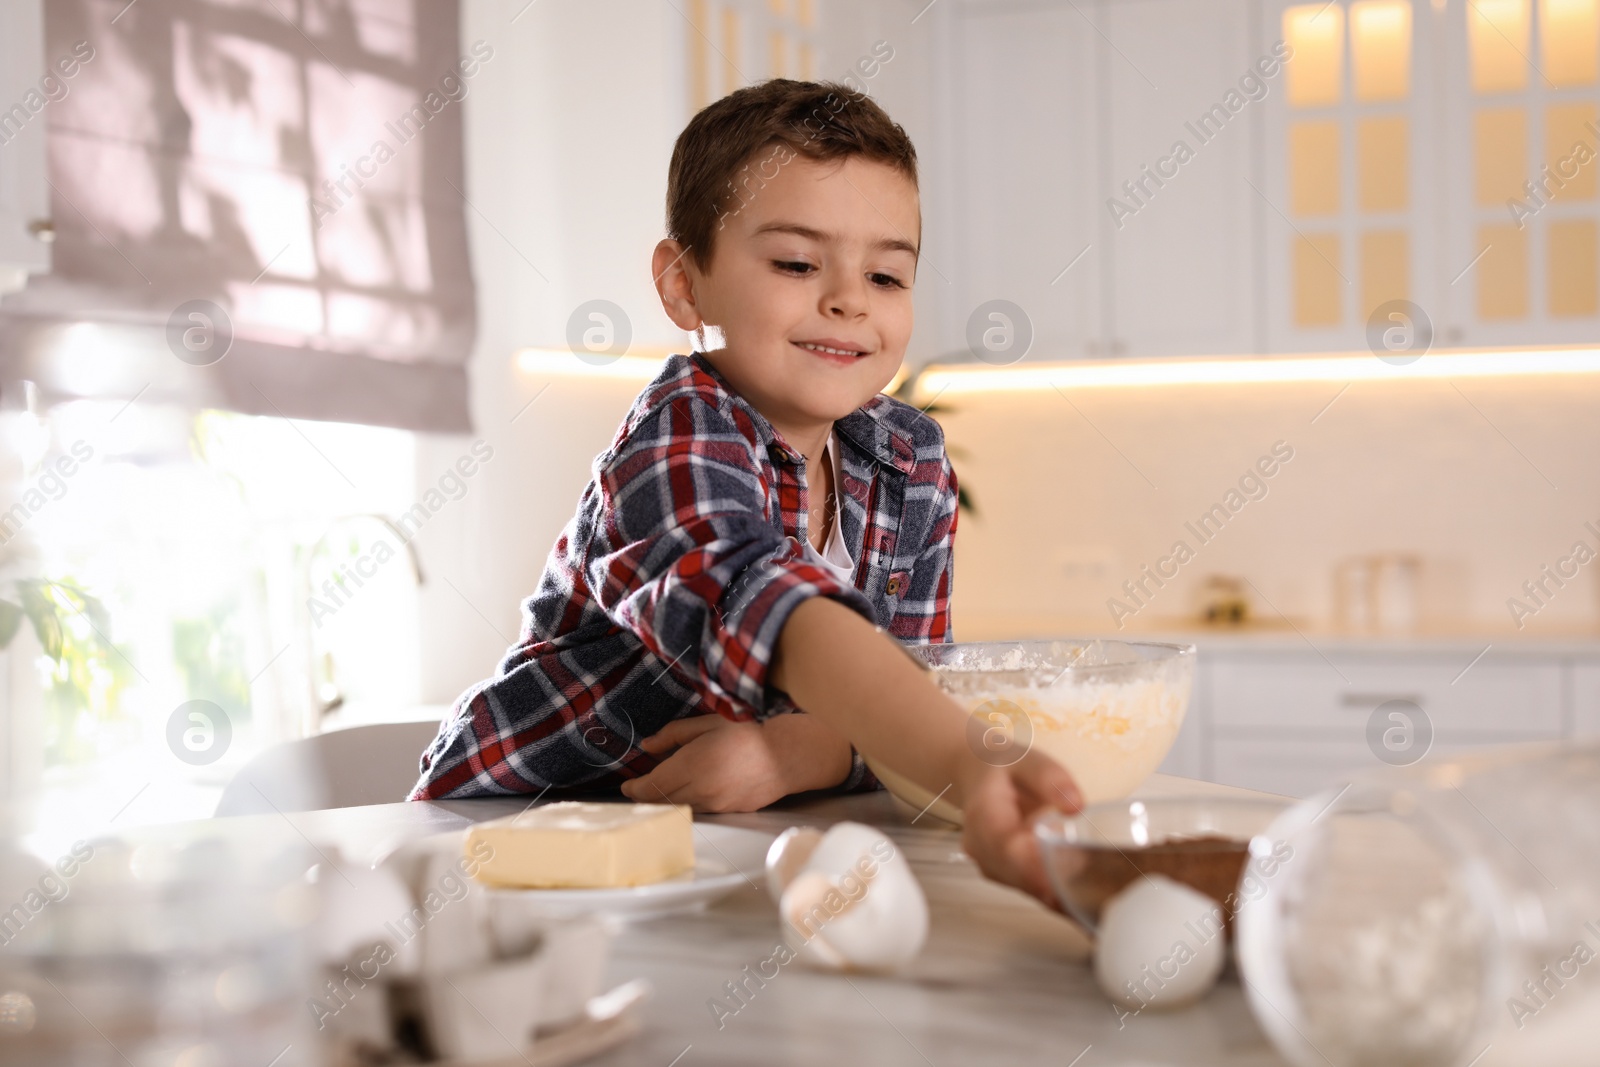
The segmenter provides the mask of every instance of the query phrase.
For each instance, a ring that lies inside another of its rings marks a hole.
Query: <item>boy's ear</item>
[[[695,332],[704,322],[696,301],[690,269],[690,258],[685,247],[674,239],[662,239],[655,248],[652,260],[652,270],[657,290],[665,312],[677,327],[686,332]]]

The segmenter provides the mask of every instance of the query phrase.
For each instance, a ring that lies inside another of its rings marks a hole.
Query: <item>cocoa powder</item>
[[[1236,904],[1236,888],[1248,857],[1248,841],[1215,835],[1170,839],[1145,847],[1085,846],[1059,849],[1056,860],[1058,867],[1069,867],[1064,880],[1069,900],[1062,903],[1097,922],[1105,904],[1132,881],[1144,875],[1164,875],[1215,899],[1222,907],[1225,924],[1230,927]]]

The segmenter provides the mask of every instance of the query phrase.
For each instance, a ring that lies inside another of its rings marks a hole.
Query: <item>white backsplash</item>
[[[1325,630],[1336,626],[1334,575],[1340,561],[1352,556],[1401,553],[1419,557],[1418,606],[1422,630],[1516,635],[1600,630],[1600,561],[1583,566],[1559,588],[1546,578],[1542,608],[1521,588],[1582,543],[1600,551],[1600,484],[1600,376],[1353,383],[1340,396],[1341,382],[1080,389],[1068,401],[1053,391],[959,396],[940,401],[958,472],[980,511],[962,516],[957,538],[955,625],[958,637],[991,637],[1013,630],[1117,629],[1106,600],[1114,596],[1138,613],[1120,619],[1129,629],[1166,626],[1195,612],[1203,579],[1217,573],[1246,577],[1258,616]],[[1231,500],[1224,499],[1278,443],[1294,455]],[[1169,556],[1163,587],[1145,577],[1142,608],[1121,587]],[[1216,502],[1237,506],[1220,531],[1195,526]],[[1519,631],[1506,602],[1515,595],[1533,610]],[[1194,553],[1182,564],[1172,552],[1181,539]]]

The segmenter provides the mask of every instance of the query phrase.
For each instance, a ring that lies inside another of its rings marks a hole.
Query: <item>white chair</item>
[[[355,726],[273,746],[247,762],[225,788],[214,813],[215,817],[336,808],[403,801],[419,777],[419,756],[437,734],[438,722],[418,721]]]

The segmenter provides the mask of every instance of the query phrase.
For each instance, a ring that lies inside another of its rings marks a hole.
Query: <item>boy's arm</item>
[[[1082,799],[1068,771],[1041,753],[1029,751],[1009,767],[995,767],[983,761],[967,744],[968,715],[930,680],[925,671],[873,625],[838,603],[815,597],[796,607],[785,623],[770,670],[771,681],[815,717],[830,726],[862,752],[905,775],[933,793],[945,793],[966,811],[965,848],[986,875],[1023,889],[1048,902],[1052,899],[1031,828],[1031,815],[1044,809],[1078,810]]]
[[[823,721],[801,714],[765,718],[766,738],[758,731],[741,731],[714,737],[707,736],[716,724],[688,719],[673,723],[642,745],[650,754],[670,757],[660,768],[624,787],[624,794],[636,799],[661,799],[664,795],[707,811],[753,810],[795,792],[825,789],[847,793],[882,788],[855,746]],[[958,488],[953,468],[941,447],[938,462],[926,464],[934,490],[922,548],[909,575],[909,586],[897,597],[888,632],[903,642],[947,642],[953,639],[950,624],[954,537],[958,516]],[[777,686],[782,705],[792,704]]]
[[[788,613],[807,598],[834,598],[844,610],[871,618],[873,608],[863,593],[825,568],[806,561],[799,543],[783,535],[768,516],[768,492],[759,458],[737,419],[701,398],[679,397],[652,412],[597,461],[594,481],[579,514],[594,515],[595,526],[574,532],[582,557],[575,595],[638,638],[645,658],[619,684],[645,690],[650,700],[615,700],[591,706],[576,723],[557,713],[565,694],[594,691],[597,681],[576,668],[560,679],[541,679],[537,671],[509,670],[463,697],[422,760],[422,777],[412,794],[415,799],[537,791],[545,786],[598,785],[643,775],[671,750],[640,745],[690,705],[735,723],[785,718],[794,706],[767,682],[768,663]],[[799,762],[819,768],[846,742],[819,737],[812,731],[800,740],[807,748]],[[568,624],[565,616],[547,619],[540,632],[562,631]],[[714,741],[719,749],[734,739],[752,737],[746,730]],[[555,733],[576,734],[584,744],[558,743]],[[786,722],[771,734],[778,740],[796,726]],[[781,750],[801,754],[792,743]]]
[[[459,697],[441,723],[439,732],[420,757],[419,778],[407,799],[430,800],[538,793],[566,789],[603,789],[651,764],[635,743],[639,729],[630,719],[662,721],[671,714],[669,697],[658,684],[614,694],[619,700],[592,702],[580,708],[560,698],[560,682],[576,674],[566,673],[569,664],[546,657],[533,661],[522,648],[514,649],[495,676],[474,685]]]
[[[589,548],[584,567],[585,590],[613,623],[633,633],[667,671],[700,696],[697,708],[736,721],[768,718],[793,708],[768,682],[769,663],[788,614],[808,599],[831,598],[865,622],[874,614],[866,595],[825,567],[806,561],[800,542],[783,534],[770,513],[768,476],[740,418],[699,397],[680,397],[665,404],[633,428],[617,449],[597,462],[595,482],[604,526]]]
[[[917,643],[947,643],[954,640],[950,616],[951,597],[953,593],[953,543],[959,517],[959,487],[953,467],[946,453],[941,458],[937,491],[937,507],[925,546],[918,556],[911,572],[908,591],[898,601],[887,629],[889,634],[902,642]],[[855,746],[851,746],[851,767],[846,779],[835,788],[843,792],[863,792],[883,788]]]
[[[700,715],[676,720],[640,744],[649,755],[666,758],[646,775],[621,783],[624,795],[636,801],[687,804],[699,811],[724,812],[756,810],[790,795],[833,787],[845,778],[851,767],[850,745],[823,721],[800,712],[774,715],[760,722],[733,722],[716,715]]]

